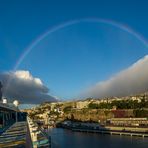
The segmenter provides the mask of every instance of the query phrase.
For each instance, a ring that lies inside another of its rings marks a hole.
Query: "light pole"
[[[17,112],[19,103],[18,100],[14,100],[16,101],[13,101],[13,103],[16,108],[15,117],[16,115],[16,122],[18,122],[18,113]]]

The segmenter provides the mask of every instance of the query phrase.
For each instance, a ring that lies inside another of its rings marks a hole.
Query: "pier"
[[[139,133],[129,132],[115,131],[109,131],[105,130],[107,131],[103,130],[96,130],[82,129],[71,129],[72,131],[81,132],[97,133],[103,134],[118,135],[123,136],[121,135],[128,136],[133,136],[144,137],[148,137],[148,134],[144,133]]]

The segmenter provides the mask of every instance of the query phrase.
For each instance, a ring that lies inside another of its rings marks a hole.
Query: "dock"
[[[73,130],[71,131],[82,132],[96,133],[103,134],[118,135],[123,136],[121,135],[128,136],[133,136],[144,137],[142,138],[147,137],[148,137],[148,134],[146,133],[131,132],[116,131],[101,130],[96,130],[84,129],[80,129],[74,128],[70,130]]]

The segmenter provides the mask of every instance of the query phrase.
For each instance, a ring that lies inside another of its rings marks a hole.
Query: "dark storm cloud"
[[[0,73],[0,81],[2,82],[3,86],[3,96],[7,97],[11,99],[18,99],[20,102],[25,103],[31,103],[35,104],[40,103],[46,101],[56,101],[56,98],[48,94],[49,92],[48,88],[47,88],[39,78],[36,78],[31,75],[29,71],[23,71],[19,70],[21,71],[11,72]]]

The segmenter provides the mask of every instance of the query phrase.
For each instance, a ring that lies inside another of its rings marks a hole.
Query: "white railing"
[[[51,143],[50,138],[45,135],[47,134],[45,134],[39,129],[38,125],[34,122],[33,121],[33,120],[28,117],[27,116],[27,121],[30,134],[32,145],[33,148],[38,148],[43,146],[47,146],[45,147],[49,148],[51,147]]]

